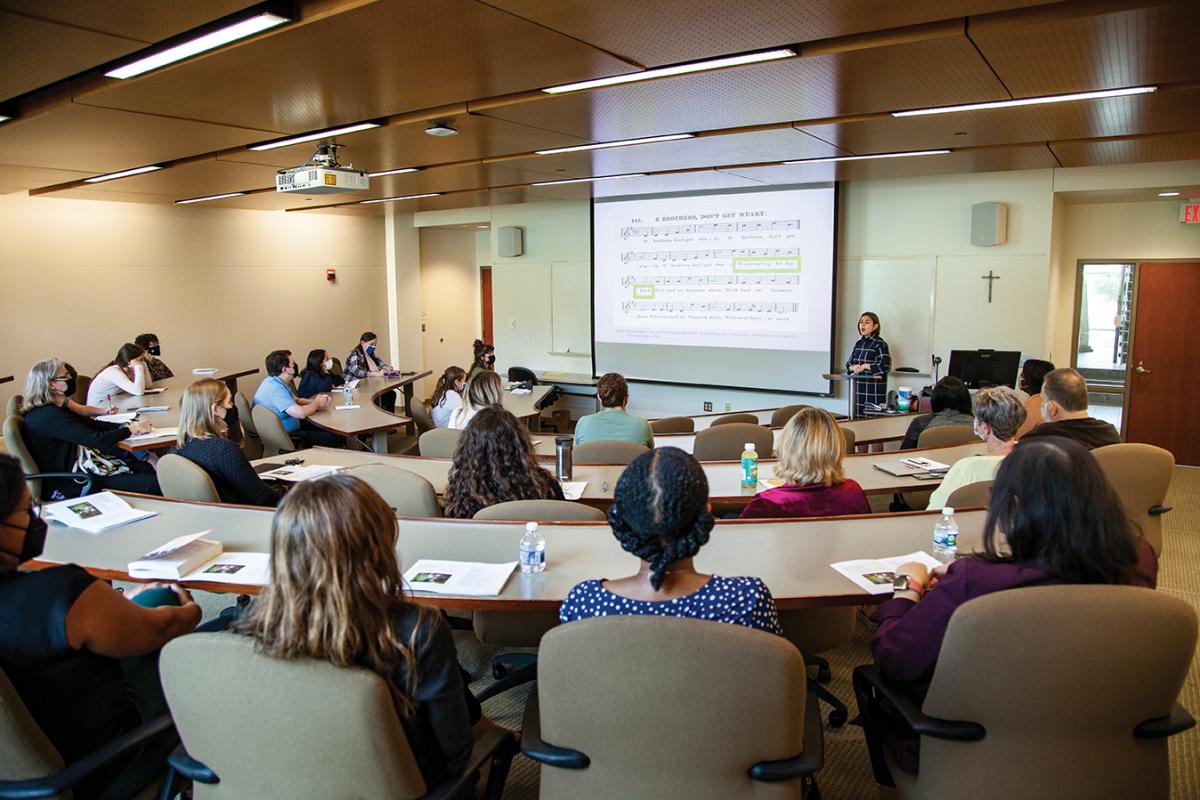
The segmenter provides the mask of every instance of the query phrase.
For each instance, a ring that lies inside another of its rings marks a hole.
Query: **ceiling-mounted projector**
[[[293,168],[278,170],[276,178],[276,187],[278,192],[300,192],[308,194],[327,194],[366,191],[369,187],[369,178],[366,171],[353,169],[352,165],[340,165],[337,160],[336,150],[343,145],[332,143],[318,145],[316,153],[303,165]]]

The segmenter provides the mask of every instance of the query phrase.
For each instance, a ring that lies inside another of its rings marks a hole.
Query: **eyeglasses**
[[[62,376],[56,376],[50,379],[51,382],[57,381],[66,382],[70,380],[70,375],[64,375]]]

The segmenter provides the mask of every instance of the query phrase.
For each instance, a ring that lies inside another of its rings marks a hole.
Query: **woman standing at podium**
[[[862,313],[858,321],[858,328],[860,338],[855,345],[845,365],[847,375],[863,376],[855,379],[856,401],[853,413],[854,418],[861,416],[865,405],[869,403],[881,404],[885,402],[887,389],[886,376],[878,379],[869,379],[865,376],[885,376],[891,371],[891,359],[888,345],[880,336],[881,325],[877,314],[868,311]]]

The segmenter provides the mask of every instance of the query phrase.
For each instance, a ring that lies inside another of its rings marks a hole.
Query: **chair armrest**
[[[167,731],[173,730],[173,721],[169,715],[164,715],[119,736],[59,771],[44,777],[19,780],[0,780],[0,797],[4,800],[28,800],[55,797],[119,758],[142,746],[148,740]]]
[[[486,762],[497,757],[509,761],[518,751],[516,738],[512,732],[497,727],[488,730],[475,742],[468,762],[461,774],[446,780],[429,790],[422,800],[448,800],[471,794],[463,794],[466,789],[475,785],[478,774]]]
[[[907,695],[887,685],[883,680],[875,667],[861,667],[857,670],[874,694],[894,709],[909,728],[916,734],[951,741],[977,741],[983,739],[986,733],[983,726],[975,722],[935,718],[923,713]]]
[[[541,737],[537,685],[528,696],[522,728],[521,752],[531,759],[550,766],[571,769],[582,769],[590,766],[590,759],[586,754],[572,749],[559,747],[544,742]]]
[[[1143,721],[1136,726],[1133,732],[1135,737],[1141,739],[1156,739],[1165,738],[1192,728],[1196,726],[1196,721],[1181,704],[1176,703],[1168,715]]]
[[[1171,511],[1173,507],[1161,505],[1154,505],[1149,508],[1147,513],[1151,516],[1158,516]]]
[[[758,762],[751,767],[749,774],[752,779],[762,782],[779,782],[813,774],[823,767],[824,747],[823,730],[818,699],[811,691],[806,700],[804,739],[804,752],[791,758],[779,760]]]
[[[93,483],[93,476],[87,473],[79,472],[38,472],[40,473],[29,474],[24,477],[28,480],[51,478],[61,478],[72,479],[82,484],[82,495],[90,494]]]
[[[177,773],[194,782],[211,785],[219,783],[220,779],[213,770],[203,763],[189,755],[182,744],[168,757],[168,763]]]

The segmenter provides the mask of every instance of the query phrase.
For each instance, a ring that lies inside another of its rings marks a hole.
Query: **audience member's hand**
[[[189,592],[178,584],[173,583],[166,585],[176,594],[180,601],[180,605],[187,605],[195,602]]]
[[[331,400],[330,395],[324,394],[319,395],[318,404],[320,408],[326,408],[330,404]]]
[[[929,586],[930,588],[938,583],[946,574],[949,564],[941,564],[929,571]]]
[[[930,583],[929,571],[924,564],[917,562],[906,562],[895,569],[895,576],[907,575],[912,582],[918,583],[923,587],[927,587]]]
[[[152,424],[148,421],[144,420],[134,420],[127,424],[132,435],[139,435],[149,433],[153,428]]]

